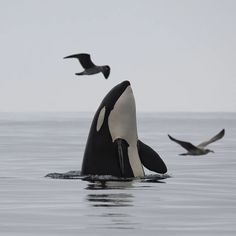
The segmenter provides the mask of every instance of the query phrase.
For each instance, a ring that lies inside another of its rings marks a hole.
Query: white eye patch
[[[97,121],[97,126],[96,127],[97,133],[99,131],[102,126],[102,125],[104,121],[106,109],[104,106],[100,111]]]

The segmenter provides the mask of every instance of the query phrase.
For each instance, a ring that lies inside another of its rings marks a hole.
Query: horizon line
[[[236,111],[143,111],[139,110],[135,112],[138,113],[236,113]],[[97,111],[95,111],[63,111],[64,110],[52,111],[43,110],[41,111],[0,111],[0,113],[93,113]]]

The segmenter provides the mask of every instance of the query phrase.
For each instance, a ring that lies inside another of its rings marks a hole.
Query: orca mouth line
[[[124,159],[122,145],[122,140],[120,139],[117,140],[118,148],[119,162],[121,170],[121,173],[123,177],[125,174]]]

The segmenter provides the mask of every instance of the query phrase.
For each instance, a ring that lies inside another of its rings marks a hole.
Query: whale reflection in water
[[[132,194],[120,193],[112,193],[106,194],[102,193],[104,194],[88,194],[87,197],[88,202],[89,202],[95,207],[128,207],[133,206],[133,196]]]

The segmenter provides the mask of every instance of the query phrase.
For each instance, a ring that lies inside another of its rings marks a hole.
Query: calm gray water
[[[0,235],[86,235],[189,235],[236,235],[236,114],[224,113],[207,114],[195,113],[137,114],[139,138],[152,147],[161,155],[168,167],[168,173],[173,177],[164,180],[159,183],[144,183],[137,181],[124,184],[118,183],[105,189],[97,188],[85,181],[77,180],[64,180],[44,178],[47,173],[54,172],[66,172],[72,170],[80,170],[86,140],[93,114],[85,113],[0,113]],[[167,134],[171,134],[177,138],[191,141],[196,144],[209,138],[219,132],[222,128],[226,128],[226,136],[221,140],[209,146],[216,151],[205,156],[193,157],[177,156],[184,151],[181,147],[169,140]]]

